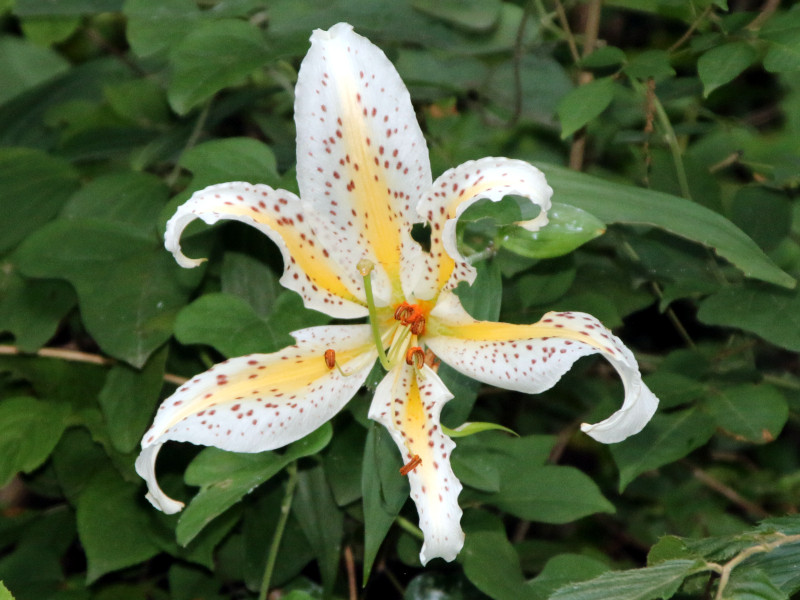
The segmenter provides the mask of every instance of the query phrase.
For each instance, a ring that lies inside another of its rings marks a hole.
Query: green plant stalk
[[[377,315],[371,283],[371,273],[372,265],[364,265],[359,267],[364,281],[364,287],[369,313],[369,320],[374,342],[376,346],[381,364],[387,371],[391,370],[391,364],[384,349],[378,326]]]
[[[681,149],[678,143],[678,140],[667,114],[656,94],[652,94],[652,100],[658,121],[665,134],[665,138],[670,150],[673,160],[681,192],[681,196],[688,200],[692,199],[683,162]],[[632,77],[630,81],[635,90],[641,95],[645,95],[646,91],[643,85]]]
[[[297,463],[293,462],[288,465],[286,469],[288,477],[285,494],[281,505],[280,514],[267,559],[258,598],[258,600],[266,600],[269,589],[271,579],[281,542],[290,511],[297,482]]]
[[[424,540],[424,535],[419,527],[418,527],[403,517],[398,515],[396,518],[396,521],[399,527],[414,537],[420,540]]]

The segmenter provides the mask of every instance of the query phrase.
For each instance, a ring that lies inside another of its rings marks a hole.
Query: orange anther
[[[422,335],[425,331],[425,327],[426,321],[424,316],[420,314],[415,316],[414,320],[410,324],[410,329],[411,333],[418,336]]]
[[[335,351],[332,349],[327,349],[324,354],[324,358],[326,366],[330,369],[333,369],[336,365]]]
[[[406,302],[402,302],[396,309],[394,315],[395,320],[402,321],[404,325],[408,323],[405,323],[406,318],[413,314],[414,310],[413,307]]]
[[[408,475],[412,471],[418,466],[421,465],[422,461],[418,455],[414,455],[409,462],[399,469],[400,474],[404,476]]]
[[[406,364],[416,366],[414,367],[418,369],[422,368],[425,362],[425,354],[421,347],[414,346],[409,348],[406,354]]]

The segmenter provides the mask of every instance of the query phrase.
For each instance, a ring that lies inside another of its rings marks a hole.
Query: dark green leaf
[[[186,152],[181,158],[181,165],[193,173],[192,188],[196,190],[211,185],[231,181],[243,181],[251,183],[263,183],[274,186],[279,183],[275,156],[269,146],[249,138],[228,138],[223,140],[212,140],[199,145]]]
[[[247,76],[266,63],[268,56],[266,45],[259,29],[244,21],[222,19],[199,24],[191,29],[172,51],[170,56],[174,71],[168,94],[169,103],[177,113],[184,114],[207,100],[224,88],[242,83]]]
[[[502,3],[498,0],[412,0],[411,6],[425,14],[471,31],[481,32],[492,28],[498,20]]]
[[[704,568],[703,562],[688,560],[669,560],[649,568],[605,573],[593,579],[561,588],[550,597],[551,600],[652,600],[656,598],[668,599],[675,593],[686,578]]]
[[[129,226],[113,225],[106,222],[83,220],[60,220],[49,225],[28,238],[16,255],[23,274],[35,277],[67,279],[76,289],[86,327],[106,352],[139,368],[143,366],[151,354],[171,336],[174,315],[184,303],[190,289],[182,280],[195,281],[200,273],[180,270],[160,244],[132,230]]]
[[[88,561],[87,581],[92,582],[106,573],[137,564],[156,555],[161,550],[152,540],[149,534],[148,517],[149,508],[145,508],[139,501],[140,497],[138,486],[125,482],[111,472],[105,472],[94,479],[79,497],[77,509],[78,532]]]
[[[513,476],[502,478],[499,492],[487,498],[486,502],[523,519],[551,523],[566,523],[594,513],[603,512],[613,513],[616,509],[603,496],[597,486],[587,475],[572,467],[550,466],[531,468],[526,464],[514,463],[510,469],[514,471]]]
[[[5,60],[0,62],[0,80],[4,83],[0,90],[0,104],[4,103],[18,94],[67,70],[69,65],[61,56],[53,51],[13,37],[2,37],[0,41],[0,54]]]
[[[627,75],[636,79],[645,80],[652,78],[656,81],[662,80],[675,75],[675,70],[671,67],[670,60],[670,56],[665,50],[647,50],[632,58],[625,66],[624,70]]]
[[[719,427],[736,437],[754,443],[765,443],[773,441],[780,433],[788,417],[788,407],[785,397],[774,387],[767,384],[743,385],[723,389],[709,397],[704,404]]]
[[[362,472],[362,487],[365,537],[363,579],[363,584],[366,584],[379,548],[409,495],[409,486],[406,478],[402,477],[398,472],[402,464],[401,457],[387,431],[382,427],[374,425],[370,427],[364,449],[364,458]]]
[[[687,200],[659,192],[618,184],[556,166],[539,164],[560,201],[583,209],[607,223],[618,223],[648,225],[657,227],[712,248],[721,256],[739,268],[748,276],[786,287],[794,287],[795,280],[776,266],[751,239],[720,215]]]
[[[17,472],[31,472],[42,464],[52,452],[59,440],[67,424],[68,407],[61,403],[45,402],[27,397],[4,398],[0,404],[0,488],[4,487]]]
[[[110,370],[103,388],[98,398],[108,429],[109,436],[115,448],[123,453],[132,452],[137,445],[151,421],[162,388],[167,352],[163,350],[152,356],[142,370],[137,370],[127,365],[116,365]]]
[[[0,204],[3,208],[3,221],[5,226],[0,233],[0,251],[7,251],[55,216],[69,197],[78,187],[78,174],[67,162],[36,150],[24,148],[0,148]]]
[[[717,88],[731,81],[753,63],[757,57],[757,52],[751,45],[745,42],[732,42],[727,44],[716,46],[703,54],[698,61],[698,74],[704,86],[704,96],[706,97]]]
[[[586,556],[575,554],[560,554],[549,560],[537,577],[527,584],[537,593],[540,598],[548,598],[557,589],[569,584],[593,578],[609,570],[608,566],[599,560]]]
[[[627,485],[640,474],[677,460],[705,443],[714,432],[715,422],[706,414],[695,408],[690,408],[669,414],[656,414],[643,431],[622,442],[610,446],[611,452],[620,470],[620,490],[624,490]]]
[[[344,520],[335,502],[322,467],[299,472],[297,486],[292,507],[298,521],[316,556],[324,587],[329,594],[333,588],[339,566]]]
[[[458,558],[462,564],[466,577],[480,590],[495,600],[516,600],[535,599],[534,592],[525,583],[516,551],[508,540],[503,527],[499,519],[487,513],[465,515],[463,526],[466,534],[465,545]]]
[[[329,320],[325,315],[305,310],[297,293],[285,291],[280,295],[272,308],[272,315],[267,320],[257,315],[245,301],[227,294],[206,294],[185,308],[179,313],[175,323],[175,335],[183,344],[210,344],[227,357],[258,353],[274,352],[294,342],[290,332],[301,328],[325,323]]]
[[[698,317],[703,323],[740,329],[752,332],[774,344],[795,351],[800,351],[800,295],[794,290],[781,290],[770,286],[747,284],[742,287],[728,287],[710,296],[701,303]]]
[[[329,443],[332,433],[331,425],[327,423],[314,432],[289,446],[284,453],[266,452],[251,454],[227,452],[213,448],[204,449],[188,467],[185,474],[186,484],[201,486],[201,490],[182,513],[176,528],[177,542],[185,547],[210,522],[255,488],[280,472],[292,461],[319,452]]]
[[[576,87],[565,96],[558,105],[557,113],[562,127],[560,138],[564,139],[597,117],[611,104],[614,94],[614,82],[611,77],[596,79],[584,85]]]

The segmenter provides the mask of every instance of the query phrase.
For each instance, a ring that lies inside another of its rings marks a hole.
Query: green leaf
[[[210,344],[227,357],[239,356],[248,354],[274,352],[294,342],[289,333],[301,328],[327,323],[329,319],[326,315],[306,310],[299,296],[293,292],[285,291],[280,295],[272,308],[271,316],[265,319],[256,314],[251,306],[237,297],[222,293],[205,295],[186,307],[179,313],[175,322],[175,335],[182,344]]]
[[[153,540],[149,525],[149,509],[140,503],[140,492],[138,486],[125,482],[111,471],[106,471],[94,479],[79,496],[76,515],[80,540],[87,557],[88,567],[86,577],[89,584],[104,574],[143,562],[159,553],[161,549]]]
[[[578,86],[565,95],[558,104],[557,113],[562,127],[561,138],[564,139],[597,117],[611,104],[614,94],[614,82],[612,78],[607,77],[594,80],[584,85]]]
[[[18,472],[29,473],[41,465],[49,456],[57,444],[67,424],[68,407],[62,403],[45,402],[27,397],[13,397],[0,400],[0,488],[4,487]]]
[[[13,596],[11,594],[7,588],[5,586],[1,580],[0,582],[0,600],[14,600]]]
[[[131,226],[144,236],[153,236],[156,232],[156,226],[161,212],[169,196],[169,189],[159,178],[145,173],[124,171],[103,175],[98,177],[73,194],[62,210],[60,217],[68,219],[93,219]]]
[[[35,352],[52,338],[62,320],[75,303],[75,296],[69,285],[62,281],[27,279],[20,276],[11,262],[0,263],[0,331],[10,332],[15,338],[15,344],[22,352]]]
[[[127,20],[127,38],[134,52],[141,57],[162,57],[185,37],[187,33],[193,30],[203,15],[193,0],[161,0],[155,4],[150,0],[125,0],[124,10]]]
[[[507,537],[501,521],[496,517],[487,513],[474,513],[465,515],[463,526],[466,534],[464,547],[457,558],[463,565],[464,573],[471,583],[494,600],[522,600],[535,598],[533,591],[526,585],[519,562],[519,557]]]
[[[43,48],[15,37],[5,36],[0,39],[0,55],[4,60],[0,61],[0,81],[4,82],[0,90],[0,105],[22,92],[66,71],[70,64],[59,55],[48,48]]]
[[[316,556],[325,590],[330,593],[335,583],[339,564],[344,522],[343,514],[336,505],[322,467],[318,466],[313,469],[299,472],[297,486],[292,508],[302,529]]]
[[[583,68],[591,69],[596,68],[605,68],[622,64],[626,61],[626,56],[624,51],[617,47],[613,46],[601,46],[587,56],[581,59],[580,64]]]
[[[800,351],[800,294],[795,290],[782,290],[763,285],[747,283],[743,286],[730,286],[708,297],[701,303],[697,316],[700,321],[709,325],[716,325],[749,331],[776,345],[795,351]]]
[[[200,490],[182,513],[176,528],[176,536],[179,544],[185,546],[195,538],[205,526],[255,488],[282,471],[288,464],[300,458],[318,453],[330,442],[332,431],[331,424],[327,423],[304,438],[290,445],[284,453],[266,452],[250,454],[228,452],[214,448],[205,448],[186,469],[185,478],[187,484],[201,486]]]
[[[669,53],[663,50],[646,50],[631,59],[625,66],[623,70],[630,77],[642,80],[653,78],[656,82],[675,75],[675,71],[671,66]]]
[[[712,248],[721,256],[742,270],[747,276],[790,288],[796,283],[793,277],[779,269],[749,237],[720,215],[688,200],[660,192],[618,184],[552,165],[539,164],[560,202],[572,205],[587,211],[606,223],[618,223],[654,226]]]
[[[165,348],[151,357],[141,371],[124,364],[115,365],[108,373],[105,384],[98,398],[113,446],[122,453],[133,452],[152,419],[164,381],[164,375],[167,353]]]
[[[140,369],[152,353],[172,335],[172,323],[179,308],[183,305],[191,287],[183,282],[195,282],[202,272],[181,270],[155,239],[143,236],[129,227],[100,221],[78,219],[56,221],[41,229],[27,239],[16,254],[22,273],[32,277],[67,279],[77,291],[82,315],[86,327],[105,352]]]
[[[497,24],[500,14],[502,3],[498,0],[412,0],[411,5],[414,9],[430,16],[465,29],[469,31],[482,32],[490,29]]]
[[[604,498],[598,487],[587,475],[572,467],[546,465],[532,468],[527,464],[514,463],[510,465],[507,471],[501,479],[500,489],[497,493],[487,497],[485,501],[505,511],[523,519],[549,523],[567,523],[591,514],[602,512],[611,513],[615,512],[614,506]]]
[[[698,60],[698,74],[704,87],[703,95],[706,97],[717,88],[731,81],[748,67],[754,63],[757,57],[757,52],[749,43],[738,41],[716,46],[704,53]]]
[[[443,431],[448,437],[455,438],[465,437],[477,434],[482,432],[495,430],[504,432],[518,437],[518,434],[512,430],[499,424],[487,422],[466,422],[454,429],[452,429],[442,426]]]
[[[758,385],[742,385],[724,389],[710,396],[704,404],[719,427],[736,437],[754,443],[765,443],[773,441],[780,433],[788,417],[788,406],[785,397],[773,386],[766,384]]]
[[[542,598],[548,598],[557,589],[569,584],[593,578],[609,570],[608,566],[596,558],[575,554],[560,554],[548,560],[544,567],[536,578],[527,584]]]
[[[0,232],[0,252],[7,251],[55,216],[69,197],[79,187],[78,173],[65,161],[36,150],[24,148],[0,148],[0,206],[3,206],[3,228]]]
[[[709,416],[695,408],[690,408],[669,414],[656,414],[647,426],[639,433],[622,442],[610,446],[611,452],[620,470],[620,491],[624,490],[627,485],[640,474],[682,458],[698,447],[706,443],[714,432],[715,423]]]
[[[199,24],[190,30],[171,52],[170,56],[174,71],[168,94],[169,103],[177,113],[183,115],[210,98],[222,89],[242,83],[248,75],[265,64],[269,57],[265,42],[259,29],[244,21],[223,19]]]
[[[734,570],[722,596],[726,600],[789,600],[789,596],[775,584],[765,572],[760,569],[750,566]]]
[[[792,221],[790,200],[786,195],[761,186],[747,186],[739,189],[731,202],[730,209],[730,217],[732,222],[738,226],[766,251],[774,250],[790,232]]]
[[[251,138],[233,138],[214,140],[200,144],[189,150],[181,157],[180,165],[193,172],[192,189],[197,190],[213,184],[229,181],[245,181],[251,183],[264,183],[275,187],[280,180],[277,170],[276,160],[273,152],[269,146]]]
[[[571,252],[585,243],[603,234],[605,230],[604,223],[586,211],[566,204],[554,203],[548,214],[548,224],[539,231],[531,232],[519,227],[504,228],[501,238],[501,247],[522,256],[537,259],[554,258]]]
[[[220,283],[222,292],[236,296],[246,301],[259,316],[264,317],[268,316],[272,310],[278,296],[285,291],[278,283],[278,279],[269,267],[255,258],[245,254],[234,252],[226,252],[223,257],[223,263]]]
[[[385,429],[373,424],[369,430],[364,448],[364,456],[362,472],[362,488],[365,536],[363,578],[361,584],[365,586],[381,544],[409,496],[409,485],[407,479],[401,476],[398,471],[402,464],[400,455],[394,443]]]
[[[550,596],[550,600],[652,600],[656,598],[668,599],[676,592],[686,578],[704,569],[704,562],[689,560],[670,560],[648,568],[605,573],[593,579],[563,587]]]
[[[777,13],[765,23],[759,32],[759,37],[769,42],[767,53],[764,59],[764,68],[771,72],[791,72],[800,70],[800,11],[796,6],[791,10]]]
[[[99,13],[119,11],[122,5],[122,0],[60,0],[56,2],[42,2],[38,0],[16,0],[14,12],[19,16],[27,17],[32,16],[72,16],[91,15]]]

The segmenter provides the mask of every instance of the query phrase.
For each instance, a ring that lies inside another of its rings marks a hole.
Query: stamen
[[[412,471],[418,466],[422,465],[422,461],[419,456],[415,454],[409,462],[399,469],[400,474],[404,476],[408,475]]]
[[[336,365],[335,352],[333,349],[327,349],[324,354],[324,357],[326,365],[329,369],[333,369]]]
[[[347,377],[351,374],[344,372],[344,371],[336,360],[335,355],[335,351],[332,349],[327,349],[324,353],[324,359],[327,367],[330,369],[336,368],[342,376]]]
[[[420,346],[414,346],[409,348],[406,354],[406,363],[409,365],[413,365],[416,369],[420,369],[424,366],[425,362],[425,353]]]
[[[414,319],[410,324],[410,329],[412,334],[419,336],[424,334],[425,330],[426,321],[424,315],[416,315]]]
[[[378,352],[378,356],[382,366],[387,371],[391,370],[391,364],[385,353],[378,326],[378,322],[373,292],[371,285],[371,272],[375,265],[367,259],[363,259],[357,263],[357,268],[363,279],[365,292],[369,314],[369,320],[374,342]]]

